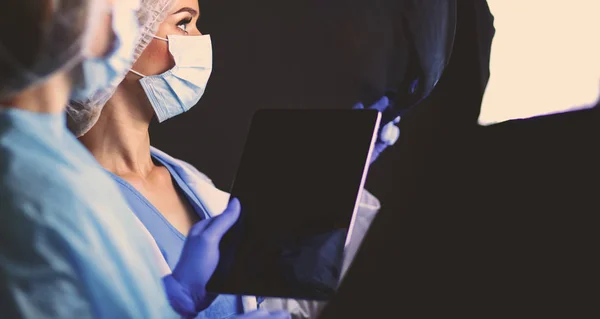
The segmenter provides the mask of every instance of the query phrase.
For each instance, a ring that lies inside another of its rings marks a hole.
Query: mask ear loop
[[[132,69],[129,69],[129,71],[141,77],[141,78],[145,78],[146,76]]]
[[[154,38],[165,41],[165,42],[169,42],[170,41],[166,38],[161,37],[154,35],[153,36]]]
[[[129,71],[143,78],[147,77],[146,76],[132,69],[129,69]],[[169,42],[167,38],[163,38],[155,35],[153,35],[153,39],[154,38],[165,41],[165,42]]]

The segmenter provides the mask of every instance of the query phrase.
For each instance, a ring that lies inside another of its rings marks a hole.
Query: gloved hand
[[[238,199],[232,199],[223,213],[217,216],[196,223],[191,229],[187,237],[179,260],[172,274],[163,278],[169,301],[174,310],[186,318],[193,318],[201,311],[207,308],[216,296],[208,296],[205,289],[208,282],[217,267],[219,259],[219,244],[223,236],[238,219],[241,207]]]
[[[400,130],[397,125],[400,121],[400,117],[398,117],[391,122],[387,123],[381,123],[383,127],[377,139],[371,158],[371,165],[387,147],[395,144],[398,139],[400,135]],[[370,109],[375,109],[382,112],[388,107],[389,103],[388,97],[384,96],[379,100],[372,105],[367,108]],[[364,109],[364,105],[360,102],[354,105],[353,109]]]
[[[260,309],[255,311],[234,317],[234,318],[239,319],[291,319],[291,315],[286,311],[280,310],[282,311],[269,312],[264,309]]]

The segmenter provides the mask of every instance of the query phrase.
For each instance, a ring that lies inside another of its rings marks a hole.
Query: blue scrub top
[[[64,113],[54,114],[37,113],[16,109],[4,109],[0,108],[0,240],[0,318],[177,318],[165,296],[156,261],[145,236],[138,226],[134,216],[113,180],[108,176],[89,151],[67,130]]]
[[[133,211],[145,226],[154,238],[165,259],[171,270],[175,267],[180,257],[186,237],[174,227],[141,193],[125,180],[116,175],[108,172],[118,184],[123,195]],[[197,318],[215,319],[228,318],[234,315],[243,313],[241,297],[229,295],[221,295],[214,300],[210,307],[200,313]],[[153,155],[153,160],[168,169],[177,186],[184,194],[197,214],[203,219],[210,217],[207,210],[197,196],[183,180],[172,166]]]

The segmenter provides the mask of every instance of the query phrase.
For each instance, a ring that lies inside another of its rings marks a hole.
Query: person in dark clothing
[[[595,298],[591,293],[598,263],[593,255],[598,243],[593,227],[598,224],[597,182],[599,178],[597,141],[600,131],[598,106],[587,110],[512,121],[486,127],[477,126],[477,120],[489,74],[490,49],[494,33],[493,18],[485,0],[459,0],[457,33],[452,58],[440,82],[429,97],[403,118],[401,138],[398,145],[383,157],[371,173],[372,188],[386,204],[373,223],[336,297],[322,313],[321,318],[372,318],[397,317],[422,318],[458,316],[463,318],[514,317],[581,317],[595,311]],[[382,179],[393,180],[395,188],[387,188]]]

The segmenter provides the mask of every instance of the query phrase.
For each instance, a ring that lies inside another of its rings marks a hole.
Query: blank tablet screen
[[[343,251],[367,172],[368,164],[379,126],[380,114],[373,110],[261,110],[254,115],[239,168],[231,192],[231,197],[240,199],[242,209],[239,220],[222,239],[220,262],[207,287],[208,291],[215,293],[318,300],[327,300],[336,292],[342,265]]]

